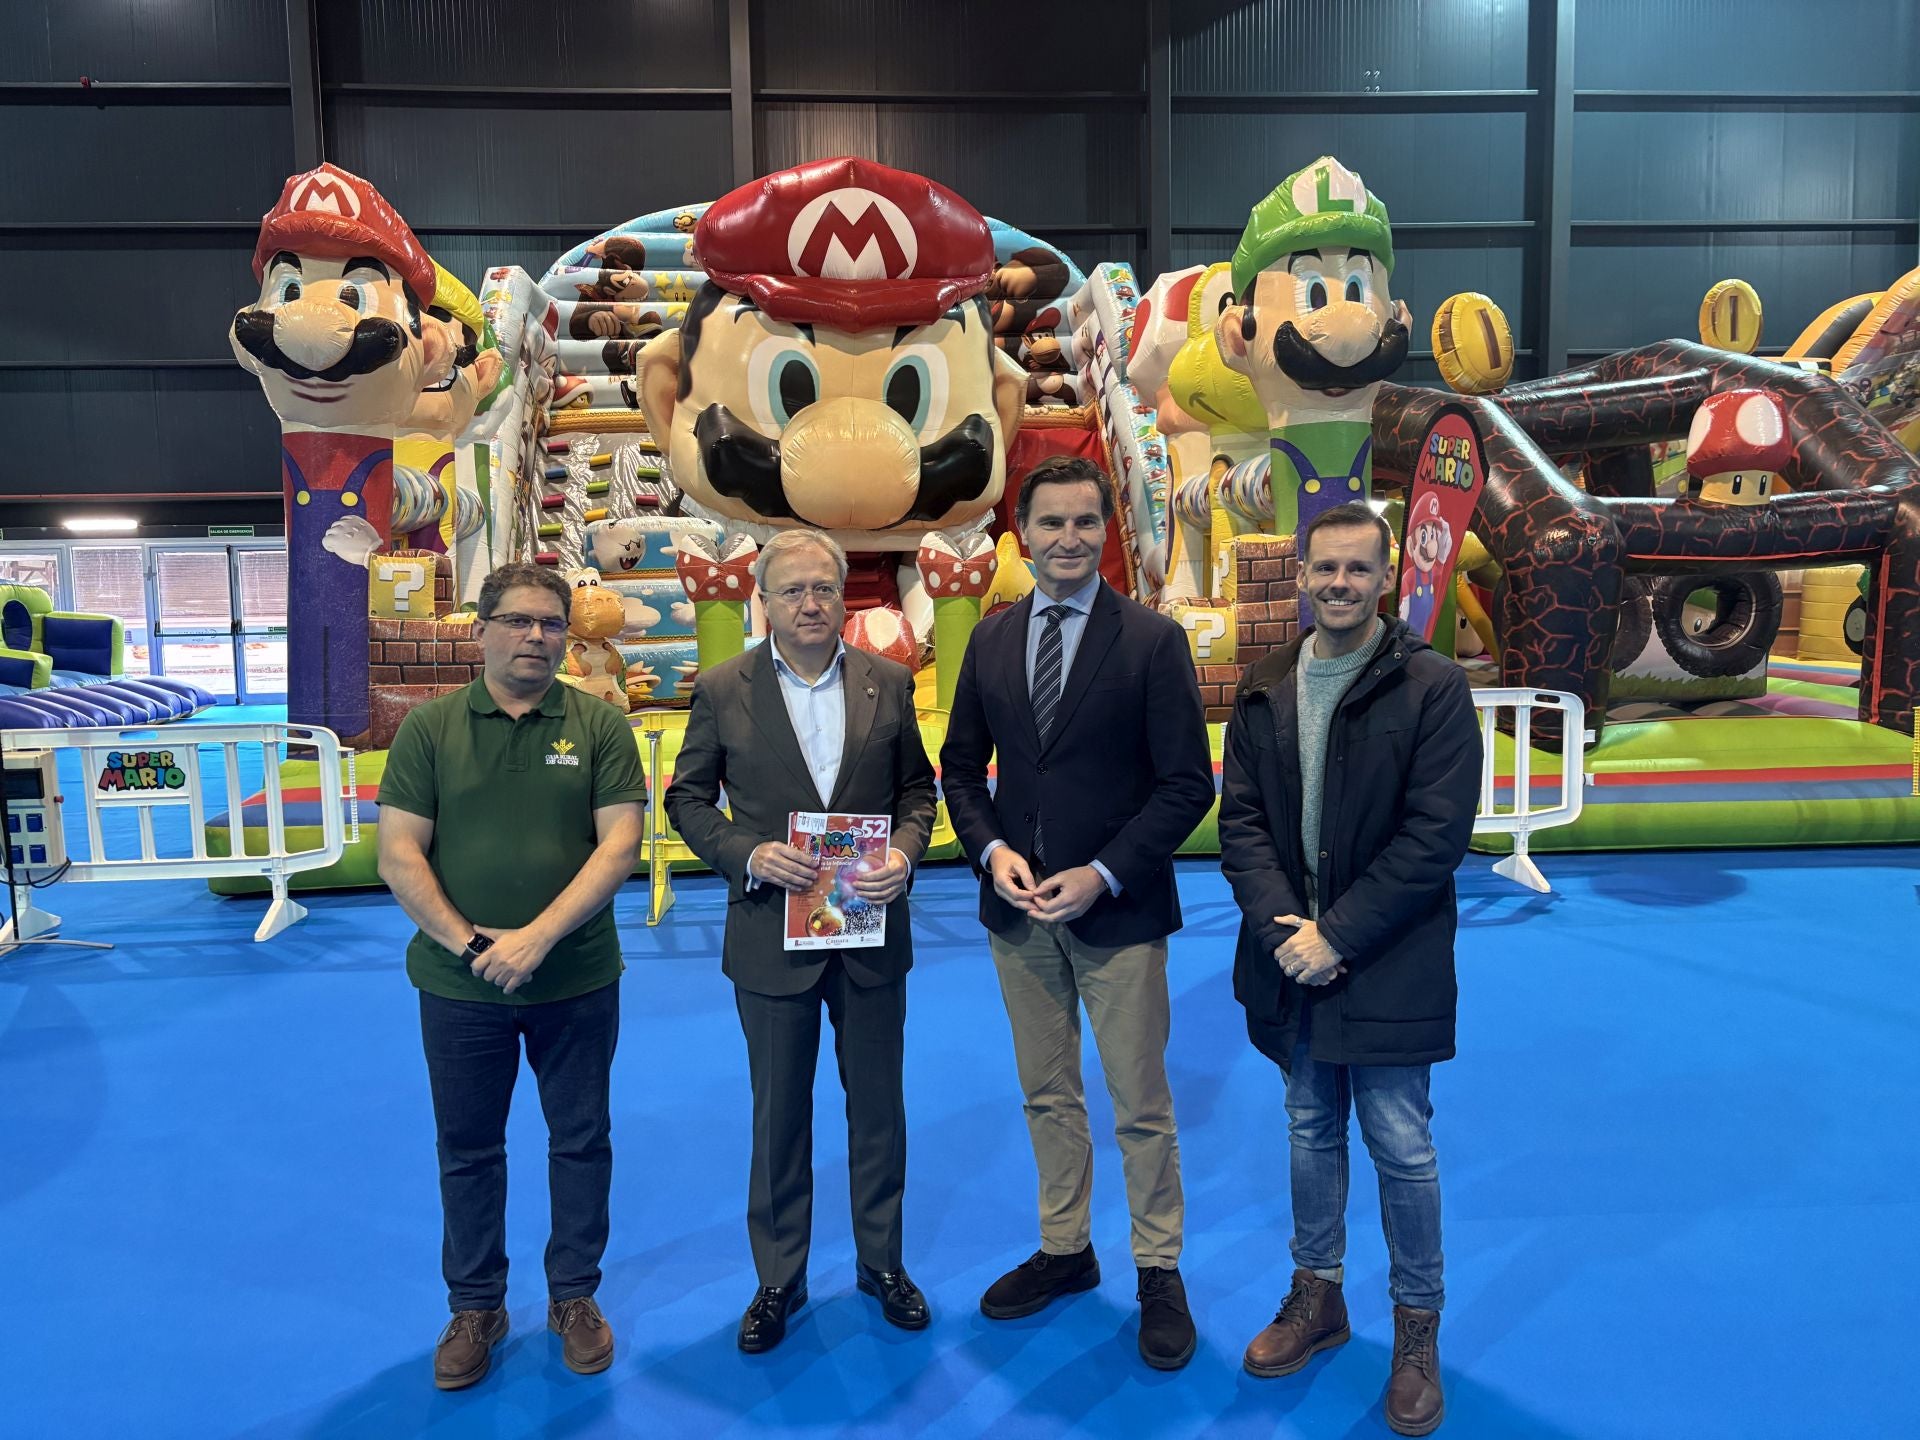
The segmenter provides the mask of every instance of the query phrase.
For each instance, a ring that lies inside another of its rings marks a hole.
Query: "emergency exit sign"
[[[232,538],[254,538],[256,528],[252,525],[228,525],[226,526],[207,526],[207,534],[209,538],[227,537]]]

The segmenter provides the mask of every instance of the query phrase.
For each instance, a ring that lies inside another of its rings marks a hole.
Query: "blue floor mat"
[[[725,889],[711,877],[683,878],[667,925],[647,931],[641,883],[621,891],[624,1035],[615,1069],[615,1224],[600,1298],[619,1337],[614,1368],[591,1379],[566,1372],[544,1323],[545,1139],[530,1076],[509,1129],[513,1334],[480,1387],[450,1396],[431,1389],[428,1355],[444,1317],[432,1124],[414,1002],[400,960],[409,927],[384,892],[315,894],[310,918],[265,946],[248,941],[264,901],[215,899],[198,884],[58,886],[43,897],[74,937],[115,941],[108,953],[29,948],[0,960],[0,1432],[10,1435],[260,1436],[1387,1436],[1378,1406],[1393,1337],[1371,1168],[1355,1134],[1347,1291],[1355,1338],[1290,1380],[1256,1381],[1238,1359],[1287,1289],[1287,1154],[1279,1074],[1250,1048],[1228,984],[1235,912],[1216,867],[1180,863],[1188,927],[1173,943],[1171,1072],[1188,1202],[1186,1274],[1202,1342],[1186,1371],[1160,1375],[1138,1362],[1126,1213],[1109,1109],[1087,1046],[1096,1152],[1095,1232],[1104,1285],[1034,1318],[996,1325],[977,1313],[983,1287],[1035,1246],[1034,1178],[1004,1015],[964,867],[930,865],[917,881],[908,1047],[907,1260],[936,1312],[929,1332],[891,1331],[853,1287],[841,1106],[829,1056],[818,1089],[812,1298],[783,1347],[765,1358],[738,1354],[732,1331],[754,1285],[743,1220],[750,1107],[743,1044],[718,959]],[[1460,1437],[1862,1437],[1912,1434],[1900,1317],[1920,1275],[1919,991],[1913,965],[1920,851],[1549,856],[1552,896],[1520,891],[1471,858],[1461,872],[1461,1056],[1434,1077],[1450,1296],[1441,1338],[1450,1435]]]

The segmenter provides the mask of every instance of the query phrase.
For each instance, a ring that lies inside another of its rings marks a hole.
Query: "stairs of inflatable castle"
[[[212,694],[186,681],[164,677],[130,677],[123,675],[123,623],[114,617],[55,610],[47,591],[31,586],[0,583],[0,729],[43,729],[161,724],[188,718],[217,702]]]

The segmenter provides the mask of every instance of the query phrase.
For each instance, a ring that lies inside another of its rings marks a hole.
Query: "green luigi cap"
[[[1232,259],[1232,279],[1235,296],[1245,298],[1258,273],[1295,252],[1335,245],[1369,252],[1391,273],[1394,261],[1389,218],[1384,205],[1368,192],[1360,177],[1331,156],[1323,156],[1291,175],[1253,208]]]

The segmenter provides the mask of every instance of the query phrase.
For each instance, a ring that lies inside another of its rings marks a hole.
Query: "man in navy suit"
[[[1212,806],[1214,787],[1201,702],[1187,644],[1181,628],[1102,584],[1098,564],[1114,506],[1109,478],[1090,460],[1058,456],[1033,468],[1019,491],[1015,517],[1035,569],[1037,591],[978,626],[963,661],[941,760],[944,792],[957,834],[982,878],[980,908],[1006,1002],[1040,1184],[1040,1249],[986,1291],[981,1311],[995,1320],[1034,1314],[1062,1295],[1095,1287],[1100,1275],[1090,1241],[1091,1140],[1081,1080],[1080,1005],[1087,1007],[1112,1101],[1127,1187],[1141,1307],[1140,1353],[1154,1368],[1177,1369],[1190,1359],[1196,1339],[1178,1266],[1184,1224],[1177,1137],[1163,1058],[1170,1024],[1165,939],[1182,924],[1171,858]],[[997,787],[989,793],[986,766],[997,750]]]

